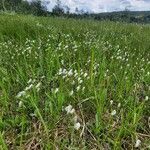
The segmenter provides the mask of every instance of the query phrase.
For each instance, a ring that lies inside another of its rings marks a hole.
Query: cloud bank
[[[95,13],[104,12],[121,11],[126,9],[126,8],[132,11],[139,11],[150,10],[150,0],[61,0],[62,4],[62,5],[66,6],[65,5],[69,6],[71,12],[74,12],[75,10],[75,8],[84,9],[82,10],[93,12]],[[46,0],[50,2],[49,3],[47,6],[47,8],[51,11],[54,6],[55,6],[56,2],[56,0]]]

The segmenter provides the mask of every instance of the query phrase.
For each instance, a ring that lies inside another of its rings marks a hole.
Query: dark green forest
[[[83,10],[78,10],[80,9],[76,8],[74,13],[72,13],[70,12],[70,8],[67,6],[64,7],[61,2],[60,0],[57,0],[55,5],[51,12],[47,10],[47,7],[46,7],[49,2],[48,1],[44,1],[44,2],[40,0],[33,0],[29,2],[25,0],[1,0],[0,3],[0,12],[3,13],[10,13],[27,14],[31,14],[37,16],[47,16],[45,17],[54,16],[59,16],[69,18],[83,19],[84,18],[97,20],[101,21],[104,20],[124,22],[133,23],[150,23],[150,11],[132,11],[125,9],[124,11],[116,12],[102,13],[96,14],[88,12]]]

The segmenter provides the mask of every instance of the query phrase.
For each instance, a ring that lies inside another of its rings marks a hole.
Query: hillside
[[[104,21],[97,21],[85,19],[80,20],[51,17],[41,17],[18,15],[7,15],[1,14],[0,17],[0,149],[5,150],[33,149],[35,150],[42,149],[53,150],[57,149],[68,150],[72,149],[79,150],[103,150],[116,149],[120,150],[129,149],[146,149],[150,148],[150,37],[150,25],[141,25]]]
[[[94,14],[93,17],[97,20],[103,20],[118,21],[132,23],[150,23],[150,11],[122,11],[120,12],[116,12],[106,13]]]

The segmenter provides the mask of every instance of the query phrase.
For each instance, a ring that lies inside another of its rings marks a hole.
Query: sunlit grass
[[[90,20],[78,20],[59,18],[41,18],[30,16],[4,15],[0,15],[0,132],[0,148],[3,149],[97,149],[133,149],[136,147],[147,149],[150,145],[150,101],[149,103],[150,89],[150,27],[142,25],[116,23],[108,22],[98,22]]]

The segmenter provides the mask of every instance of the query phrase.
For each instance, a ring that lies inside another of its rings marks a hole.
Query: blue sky
[[[150,10],[150,0],[61,0],[62,4],[62,5],[66,5],[70,7],[71,11],[71,12],[75,12],[74,11],[77,6],[80,9],[82,9],[90,11],[96,13],[103,12],[120,11],[125,9],[126,8],[127,8],[133,11],[137,11]],[[47,0],[45,1],[49,1],[48,8],[50,11],[53,8],[56,3],[56,0]]]

